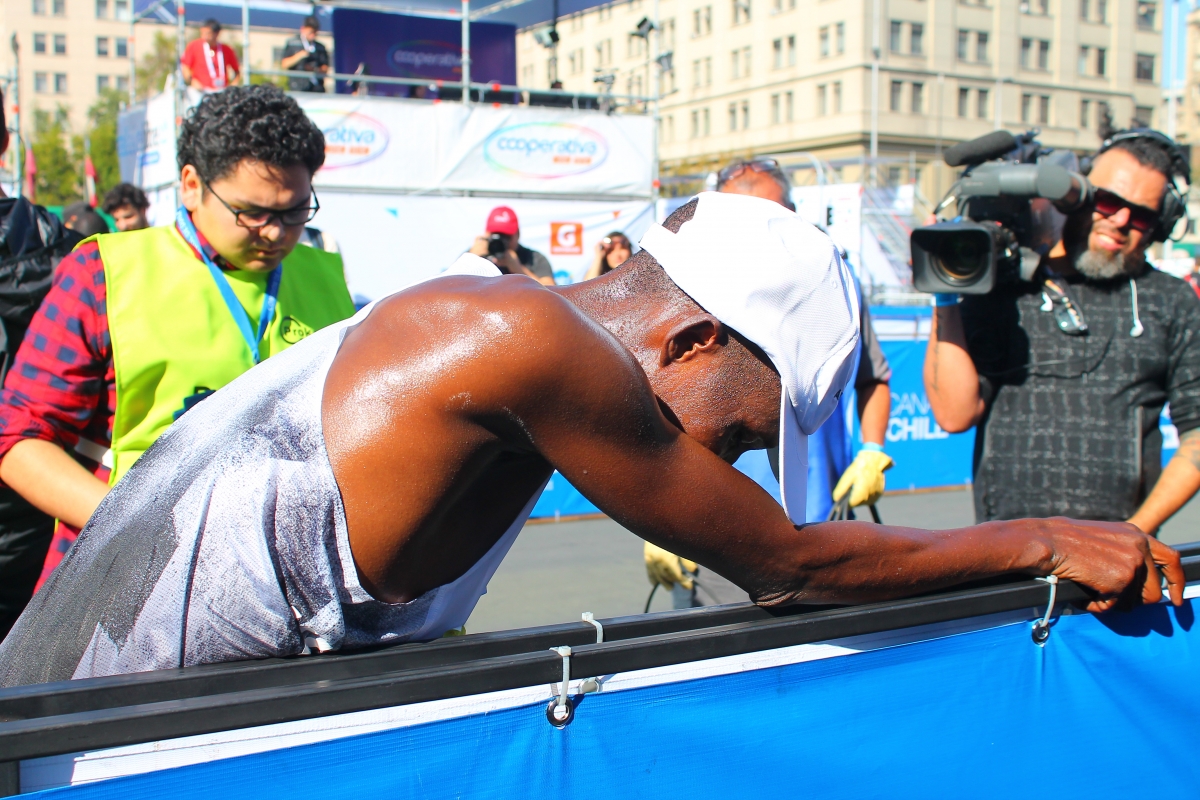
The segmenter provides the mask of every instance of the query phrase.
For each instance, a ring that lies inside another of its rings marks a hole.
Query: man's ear
[[[712,315],[702,313],[676,325],[667,335],[664,341],[660,357],[660,366],[664,367],[674,362],[686,362],[703,353],[712,352],[724,344],[726,333],[722,324]]]
[[[189,164],[182,168],[180,177],[181,195],[182,204],[189,212],[194,213],[200,206],[203,194],[203,185],[196,169],[193,165]]]

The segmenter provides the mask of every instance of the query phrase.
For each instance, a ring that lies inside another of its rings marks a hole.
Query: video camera
[[[1038,129],[1016,136],[1006,131],[997,131],[947,149],[943,160],[951,167],[966,165],[966,169],[934,213],[957,201],[958,219],[915,229],[911,235],[913,283],[916,290],[933,293],[986,294],[998,286],[1032,279],[1042,257],[1061,239],[1065,218],[1091,201],[1092,187],[1080,171],[1076,155],[1070,151],[1045,148],[1036,140]]]

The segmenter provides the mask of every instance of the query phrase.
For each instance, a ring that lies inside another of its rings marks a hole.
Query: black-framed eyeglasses
[[[1152,231],[1157,227],[1160,219],[1159,212],[1139,204],[1133,203],[1114,193],[1105,189],[1097,187],[1094,191],[1094,206],[1096,211],[1106,217],[1111,217],[1126,207],[1130,211],[1129,226],[1138,231],[1145,233]]]
[[[293,227],[307,224],[314,218],[320,207],[314,187],[311,191],[311,206],[299,206],[282,210],[252,209],[235,209],[215,192],[210,185],[206,185],[208,189],[235,217],[236,224],[245,228],[256,230],[266,226],[273,220],[277,220],[282,226]]]
[[[718,188],[744,171],[748,169],[755,172],[776,172],[780,170],[780,165],[776,159],[757,159],[729,165],[718,173]]]

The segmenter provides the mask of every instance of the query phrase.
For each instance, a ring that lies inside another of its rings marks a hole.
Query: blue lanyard
[[[197,232],[187,210],[181,206],[177,209],[176,220],[177,227],[181,234],[197,253],[210,272],[230,313],[238,327],[250,350],[255,364],[261,361],[259,344],[274,316],[282,273],[282,263],[269,274],[260,319],[257,337],[253,335],[249,318],[222,271],[212,260],[201,245]]]

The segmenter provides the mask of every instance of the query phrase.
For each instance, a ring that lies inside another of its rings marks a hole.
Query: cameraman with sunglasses
[[[925,385],[936,420],[946,431],[957,432],[976,426],[974,490],[977,521],[1052,516],[1129,522],[1152,535],[1200,489],[1200,300],[1185,282],[1149,267],[1144,256],[1150,244],[1167,240],[1183,217],[1189,166],[1185,153],[1168,137],[1147,128],[1101,132],[1104,143],[1092,160],[1088,177],[1094,189],[1090,204],[1067,218],[1061,241],[1044,257],[1032,281],[1002,286],[983,296],[939,296],[925,364]],[[1159,415],[1166,403],[1182,439],[1177,455],[1162,469]]]
[[[293,100],[272,85],[236,86],[206,96],[182,123],[177,154],[181,203],[171,226],[95,236],[83,242],[59,264],[51,291],[33,319],[0,395],[0,481],[60,522],[42,579],[52,570],[110,488],[179,416],[262,360],[277,354],[316,330],[354,315],[339,256],[296,244],[319,208],[311,177],[324,162],[324,136]]]

